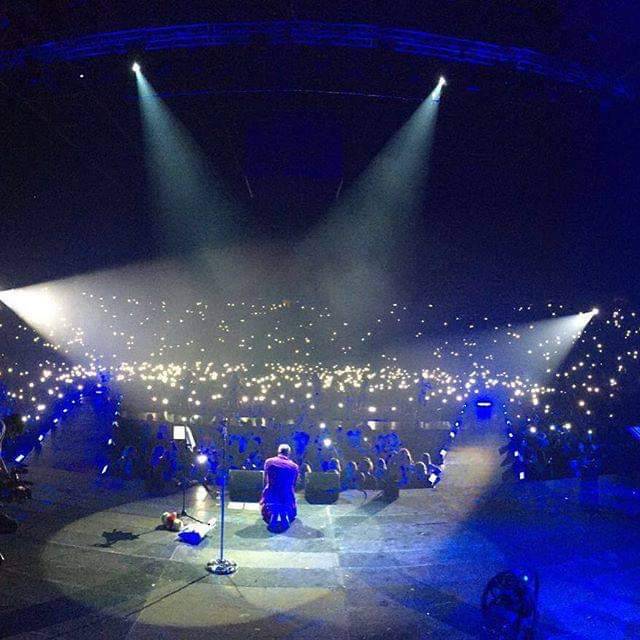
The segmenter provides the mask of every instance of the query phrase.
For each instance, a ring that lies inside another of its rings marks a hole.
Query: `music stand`
[[[172,429],[172,439],[177,442],[184,443],[183,445],[190,454],[193,454],[196,444],[192,433],[190,427],[183,425],[174,425]],[[186,498],[187,480],[184,474],[179,481],[182,493],[182,508],[180,514],[180,518],[188,518],[201,524],[207,524],[187,512],[186,505]]]

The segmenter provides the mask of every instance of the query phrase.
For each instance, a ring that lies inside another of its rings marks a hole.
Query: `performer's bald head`
[[[278,450],[278,454],[281,455],[289,456],[290,454],[291,449],[289,445],[285,443],[279,445]]]

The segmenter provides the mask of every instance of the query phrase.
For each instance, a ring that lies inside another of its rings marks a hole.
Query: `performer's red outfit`
[[[260,503],[262,507],[262,516],[267,524],[275,524],[275,520],[280,520],[287,526],[295,519],[297,512],[295,489],[299,469],[297,464],[289,459],[286,455],[278,454],[277,456],[267,459],[264,467],[265,483]]]

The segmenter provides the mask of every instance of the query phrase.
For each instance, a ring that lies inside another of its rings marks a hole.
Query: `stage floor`
[[[0,548],[8,559],[0,571],[0,638],[142,639],[147,638],[298,638],[444,638],[454,640],[480,637],[479,599],[486,580],[504,568],[521,566],[538,570],[541,583],[539,638],[621,639],[640,638],[640,497],[611,478],[600,479],[598,495],[573,480],[503,486],[500,482],[498,437],[474,427],[462,433],[456,448],[451,452],[443,482],[434,490],[404,490],[393,504],[382,502],[375,493],[346,492],[335,506],[312,506],[301,501],[298,520],[285,535],[268,534],[254,505],[229,505],[227,524],[227,556],[238,563],[238,573],[224,578],[206,573],[205,562],[218,556],[218,529],[197,548],[177,542],[175,534],[157,529],[161,512],[179,506],[180,497],[144,498],[136,486],[114,491],[111,480],[96,480],[94,475],[51,468],[44,459],[31,465],[35,499],[15,512],[22,522],[19,536],[0,536]],[[218,517],[218,508],[202,490],[192,489],[188,498],[192,510],[199,518]]]

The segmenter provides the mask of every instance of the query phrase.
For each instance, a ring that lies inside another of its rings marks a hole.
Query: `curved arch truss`
[[[316,45],[365,49],[372,49],[382,46],[399,54],[422,56],[459,63],[498,67],[541,76],[561,82],[622,96],[628,93],[622,82],[574,63],[569,62],[528,49],[435,34],[418,30],[383,27],[365,24],[294,21],[266,22],[204,23],[141,28],[95,34],[8,51],[0,52],[0,71],[19,68],[32,60],[45,64],[86,59],[109,55],[125,55],[134,48],[138,51],[156,51],[180,48],[197,48],[252,44],[258,38],[271,45]]]

